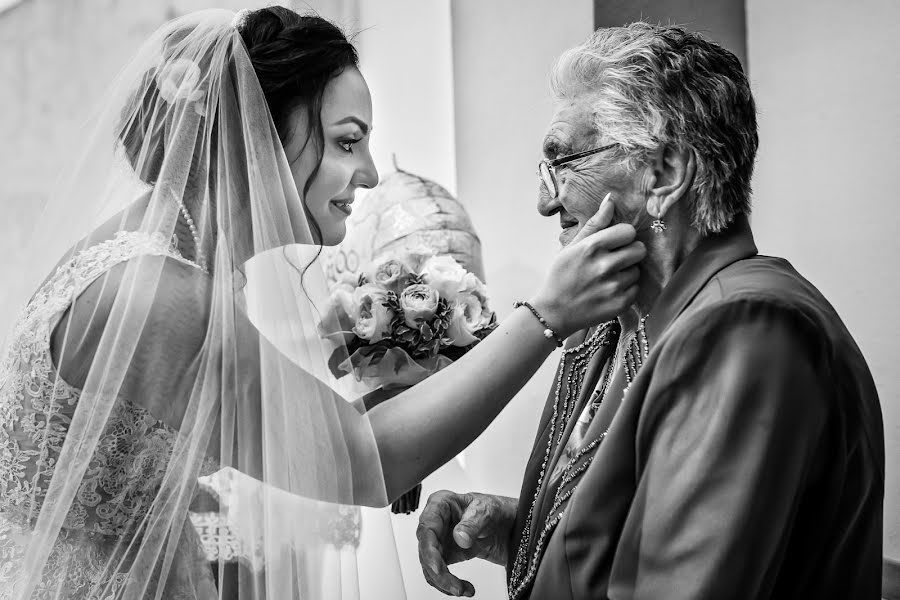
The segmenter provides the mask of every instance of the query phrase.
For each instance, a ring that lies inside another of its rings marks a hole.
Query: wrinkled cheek
[[[580,220],[590,218],[598,209],[605,195],[612,190],[612,186],[603,177],[595,177],[589,178],[572,175],[566,179],[565,183],[561,187],[561,197],[568,212]]]

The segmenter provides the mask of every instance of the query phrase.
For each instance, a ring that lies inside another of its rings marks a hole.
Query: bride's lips
[[[353,198],[345,199],[341,198],[337,198],[330,201],[330,202],[334,208],[345,215],[349,216],[352,212],[351,204],[352,204],[354,200]]]

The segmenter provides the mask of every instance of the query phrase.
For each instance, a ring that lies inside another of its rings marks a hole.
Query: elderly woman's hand
[[[420,518],[417,533],[420,562],[427,582],[437,589],[448,595],[472,597],[476,591],[472,584],[453,575],[448,569],[449,565],[479,557],[502,566],[507,563],[511,533],[516,517],[518,499],[479,493],[458,494],[448,491],[439,491],[430,496]]]
[[[580,329],[614,319],[633,303],[637,295],[639,274],[637,265],[647,253],[643,243],[635,240],[636,232],[633,226],[624,223],[610,226],[614,207],[608,193],[596,213],[582,228],[574,239],[557,256],[541,289],[531,302],[560,336],[567,337]]]

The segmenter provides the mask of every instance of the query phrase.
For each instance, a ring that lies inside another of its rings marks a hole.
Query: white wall
[[[355,41],[360,53],[361,67],[372,91],[374,128],[371,143],[374,158],[379,171],[383,175],[393,170],[391,155],[396,154],[399,167],[435,181],[455,195],[456,187],[450,6],[450,0],[434,0],[412,2],[408,0],[360,0],[359,31]]]
[[[535,170],[541,157],[541,141],[551,116],[548,75],[555,58],[568,48],[583,42],[593,29],[593,10],[591,0],[570,0],[564,3],[541,0],[452,0],[456,126],[456,151],[459,197],[466,206],[481,237],[487,278],[495,309],[501,318],[508,315],[515,299],[526,299],[535,292],[558,248],[558,221],[541,217],[536,210],[538,183]],[[517,497],[539,419],[559,356],[555,353],[514,401],[466,453],[469,469],[480,490]]]
[[[900,358],[900,232],[900,198],[896,188],[900,154],[900,4],[894,0],[791,0],[746,0],[750,78],[758,105],[761,141],[755,183],[753,227],[761,253],[785,256],[831,300],[858,342],[874,374],[882,404],[885,425],[887,472],[885,507],[885,555],[900,557],[900,374],[897,363]]]

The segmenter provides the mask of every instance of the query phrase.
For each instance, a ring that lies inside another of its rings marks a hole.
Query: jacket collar
[[[645,323],[645,331],[651,347],[657,341],[668,327],[717,273],[732,263],[757,255],[757,250],[747,216],[741,215],[722,232],[703,238],[699,244],[688,256],[662,291],[652,307]]]

